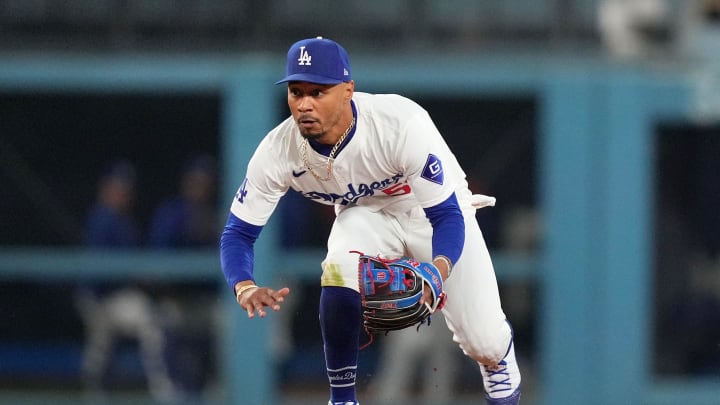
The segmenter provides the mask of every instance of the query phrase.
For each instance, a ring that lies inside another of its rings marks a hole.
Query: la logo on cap
[[[298,65],[301,66],[310,66],[311,62],[312,56],[309,55],[308,51],[305,50],[306,46],[301,46],[300,49],[300,56],[298,60]]]
[[[296,81],[328,85],[351,81],[351,72],[348,55],[344,48],[334,41],[321,37],[299,40],[291,46],[287,53],[285,77],[275,84]]]

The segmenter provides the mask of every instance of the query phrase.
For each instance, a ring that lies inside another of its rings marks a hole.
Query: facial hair
[[[300,129],[301,136],[306,139],[309,140],[316,140],[325,136],[327,132],[325,131],[318,133],[305,133],[301,130]]]
[[[308,140],[316,140],[326,135],[327,131],[321,129],[320,133],[305,132],[301,124],[302,121],[311,118],[302,114],[296,121],[302,137]]]

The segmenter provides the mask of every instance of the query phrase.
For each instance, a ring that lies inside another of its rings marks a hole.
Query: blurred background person
[[[88,213],[84,238],[84,244],[89,247],[106,248],[133,248],[140,246],[140,230],[139,225],[133,213],[133,206],[135,195],[136,172],[134,167],[129,161],[119,161],[110,166],[100,180],[97,187],[96,201]]]
[[[188,158],[181,169],[178,194],[169,198],[158,206],[153,215],[149,231],[149,245],[156,248],[207,247],[217,247],[221,227],[216,206],[216,170],[215,159],[208,155],[199,155]]]
[[[217,283],[212,279],[204,282],[166,284],[159,296],[168,346],[166,354],[170,375],[175,385],[185,396],[196,397],[202,394],[214,371],[214,360],[213,345],[215,327],[213,320],[218,307],[216,301]],[[160,203],[154,211],[148,230],[149,246],[156,249],[188,249],[217,248],[222,227],[216,205],[216,161],[213,156],[205,154],[194,154],[186,158],[179,171],[178,191]]]
[[[170,380],[163,355],[165,344],[163,333],[151,297],[135,284],[116,285],[89,283],[79,288],[76,294],[76,303],[84,325],[86,337],[82,365],[83,380],[91,398],[102,397],[111,381],[114,354],[122,339],[131,339],[137,342],[150,393],[158,401],[172,400],[176,393]],[[138,224],[133,214],[133,204],[135,196],[136,174],[134,166],[129,161],[120,161],[112,164],[102,176],[98,184],[96,201],[89,211],[84,239],[85,247],[96,249],[130,249],[139,247],[141,238]]]
[[[614,57],[623,58],[637,58],[645,56],[659,49],[659,45],[665,43],[670,36],[672,27],[670,17],[673,10],[667,0],[599,0],[598,5],[598,26],[602,41],[606,48]]]

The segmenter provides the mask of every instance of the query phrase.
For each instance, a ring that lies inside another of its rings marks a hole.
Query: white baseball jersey
[[[332,178],[328,181],[321,181],[308,172],[300,152],[304,140],[292,116],[273,129],[262,141],[249,163],[247,175],[230,210],[239,218],[254,225],[265,225],[281,197],[291,188],[319,203],[337,205],[337,211],[350,204],[364,206],[374,211],[405,212],[415,207],[429,207],[445,201],[458,187],[466,187],[465,174],[425,110],[409,99],[396,95],[377,95],[355,92],[353,99],[357,112],[355,134],[334,160]],[[327,157],[307,147],[308,163],[321,177],[327,174]]]
[[[275,128],[264,138],[249,163],[247,174],[231,206],[231,212],[244,221],[257,226],[265,225],[281,197],[291,188],[320,203],[335,205],[337,216],[328,239],[328,253],[322,264],[321,286],[348,287],[358,291],[357,272],[357,256],[348,252],[355,250],[392,257],[407,254],[421,261],[432,261],[432,228],[422,209],[442,203],[455,191],[464,218],[465,234],[463,253],[443,286],[449,298],[443,310],[446,322],[463,351],[473,359],[490,364],[496,363],[505,356],[512,335],[501,307],[493,266],[478,225],[464,173],[426,111],[409,99],[396,95],[373,95],[355,92],[353,99],[357,113],[355,134],[337,156],[334,162],[332,179],[320,181],[308,171],[301,154],[303,139],[295,122],[291,116]],[[309,166],[319,175],[325,177],[327,173],[327,157],[307,148]]]

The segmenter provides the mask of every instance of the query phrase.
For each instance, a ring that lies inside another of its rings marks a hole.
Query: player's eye
[[[311,92],[312,97],[317,97],[321,96],[325,94],[322,90],[318,89],[316,89]]]

